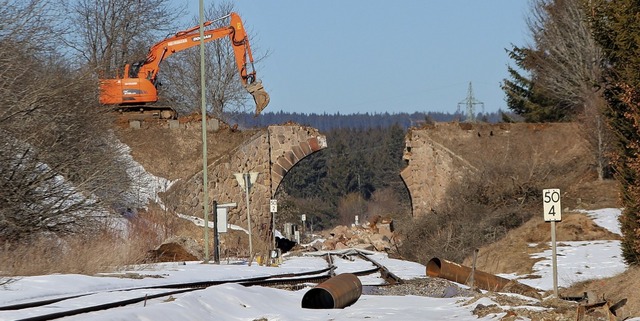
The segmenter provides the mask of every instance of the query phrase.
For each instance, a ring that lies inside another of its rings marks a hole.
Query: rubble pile
[[[324,251],[339,250],[351,248],[373,251],[384,252],[388,252],[395,249],[398,244],[398,238],[394,230],[392,219],[384,219],[380,217],[376,217],[369,222],[359,225],[346,226],[342,225],[336,227],[331,230],[321,232],[313,237],[316,239],[306,245],[306,249],[314,251]]]

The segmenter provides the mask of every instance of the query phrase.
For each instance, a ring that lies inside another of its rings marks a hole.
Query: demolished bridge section
[[[533,175],[548,175],[579,176],[593,170],[594,157],[584,136],[584,130],[574,123],[548,123],[542,124],[514,123],[489,124],[485,123],[437,123],[417,128],[411,128],[405,137],[405,148],[403,158],[407,165],[400,174],[408,189],[411,198],[412,216],[418,218],[434,211],[447,199],[449,190],[456,182],[464,183],[472,174],[484,174],[490,171],[497,175],[515,175],[521,178]]]
[[[272,239],[271,232],[272,219],[269,205],[278,187],[292,167],[306,156],[327,147],[326,137],[314,128],[293,124],[268,127],[257,132],[248,140],[221,157],[208,163],[208,199],[221,203],[236,203],[237,207],[228,209],[227,223],[244,228],[248,227],[245,194],[233,174],[255,172],[259,173],[256,181],[252,186],[249,193],[253,240],[268,249]],[[186,180],[178,182],[164,195],[163,199],[169,210],[175,213],[197,217],[203,217],[203,203],[202,172],[198,172]]]

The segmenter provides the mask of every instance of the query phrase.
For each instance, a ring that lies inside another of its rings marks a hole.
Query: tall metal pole
[[[554,297],[558,298],[557,263],[556,233],[556,221],[560,222],[562,217],[561,196],[560,189],[543,189],[543,213],[545,221],[551,221],[551,232],[552,254],[553,276]]]
[[[251,265],[253,257],[252,238],[252,233],[251,216],[250,212],[249,191],[251,182],[250,181],[250,173],[244,173],[245,180],[246,202],[248,220],[249,238],[249,265]]]
[[[208,192],[207,169],[207,143],[206,108],[205,74],[205,61],[204,32],[204,5],[203,0],[199,0],[199,19],[200,53],[200,69],[201,91],[201,108],[202,148],[203,170],[203,197],[204,231],[204,264],[209,262],[208,214]]]
[[[556,236],[556,221],[551,221],[551,226],[552,258],[552,262],[553,282],[554,296],[559,299],[558,292],[558,286],[557,259]]]

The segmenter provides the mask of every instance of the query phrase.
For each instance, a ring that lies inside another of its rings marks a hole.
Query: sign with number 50
[[[543,199],[544,221],[561,221],[561,210],[560,189],[543,189]]]

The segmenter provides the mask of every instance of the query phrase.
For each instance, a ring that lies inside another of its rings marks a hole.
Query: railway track
[[[29,321],[52,320],[86,313],[112,309],[142,303],[146,305],[146,301],[163,298],[204,289],[211,286],[229,283],[234,283],[246,286],[296,286],[322,283],[336,275],[337,268],[334,264],[334,255],[344,259],[358,259],[370,262],[372,267],[360,270],[344,272],[362,276],[378,273],[389,284],[402,283],[401,279],[394,275],[385,267],[376,262],[361,251],[354,251],[348,254],[326,253],[325,257],[328,267],[321,269],[297,273],[290,273],[260,277],[181,283],[177,283],[103,291],[78,294],[49,299],[26,302],[10,305],[0,306],[0,319],[4,319],[20,321]],[[87,305],[86,300],[101,302]]]

